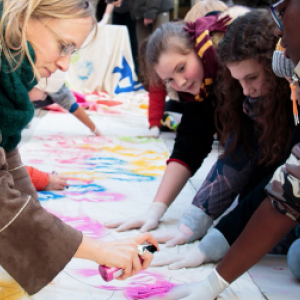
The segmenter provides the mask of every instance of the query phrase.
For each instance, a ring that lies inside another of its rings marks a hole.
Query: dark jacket
[[[168,162],[175,161],[187,167],[191,172],[192,176],[202,164],[203,161],[212,150],[213,136],[216,131],[214,120],[213,94],[207,97],[204,101],[200,102],[195,101],[191,102],[183,100],[180,93],[179,94],[180,100],[183,106],[183,113],[180,125],[178,127],[174,148],[172,153]]]
[[[116,7],[115,5],[114,10],[114,12],[117,13],[121,14],[126,13],[131,11],[132,4],[133,0],[123,0],[121,5],[120,7]]]
[[[164,12],[168,12],[174,8],[173,5],[173,1],[171,0],[133,0],[131,15],[132,13],[132,18],[136,20],[143,19],[156,19],[157,15],[160,13]]]

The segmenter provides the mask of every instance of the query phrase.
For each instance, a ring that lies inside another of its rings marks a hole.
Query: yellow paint
[[[148,108],[148,104],[140,104],[139,108],[140,106],[140,109],[144,109],[147,110]]]
[[[3,300],[12,300],[31,299],[25,295],[27,295],[23,289],[12,279],[8,278],[2,278],[2,273],[1,271],[0,286],[0,299]]]

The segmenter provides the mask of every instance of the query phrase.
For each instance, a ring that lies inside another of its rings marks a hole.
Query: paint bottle
[[[99,272],[104,281],[108,282],[116,278],[117,278],[123,274],[123,269],[119,268],[111,267],[107,267],[103,265],[99,265]],[[149,244],[147,245],[139,245],[139,247],[142,247],[141,251],[146,251],[146,250],[152,253],[156,252],[157,250],[156,246]],[[141,257],[139,256],[141,262],[143,261]]]

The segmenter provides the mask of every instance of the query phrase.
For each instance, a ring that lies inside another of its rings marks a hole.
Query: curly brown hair
[[[238,18],[232,23],[218,47],[218,53],[220,65],[218,85],[216,90],[218,101],[216,110],[219,124],[217,124],[220,135],[220,141],[223,146],[228,138],[232,139],[231,145],[225,150],[224,155],[233,153],[239,143],[243,143],[246,150],[250,155],[255,154],[248,139],[253,131],[259,132],[259,136],[260,156],[258,160],[258,164],[267,166],[280,161],[284,158],[287,147],[287,142],[291,132],[291,126],[289,126],[287,108],[289,104],[290,89],[287,80],[276,77],[272,69],[272,57],[278,38],[273,35],[274,23],[268,11],[264,9],[258,9]],[[260,115],[261,123],[255,122],[245,115],[243,111],[243,102],[245,97],[241,86],[238,81],[232,77],[230,72],[226,65],[229,63],[235,63],[243,61],[248,59],[254,59],[264,66],[266,81],[264,85],[266,93],[257,112]]]

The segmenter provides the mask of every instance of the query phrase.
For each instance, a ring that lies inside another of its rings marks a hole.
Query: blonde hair
[[[26,34],[28,23],[31,18],[36,19],[48,18],[61,19],[74,19],[91,17],[93,21],[94,27],[97,23],[95,17],[94,9],[89,0],[0,0],[0,3],[3,5],[3,9],[0,24],[0,31],[1,55],[4,55],[12,69],[12,71],[16,70],[23,60],[26,55],[34,71],[34,75],[38,74],[28,50]]]
[[[195,22],[197,18],[203,17],[208,13],[213,11],[217,11],[222,12],[228,9],[228,7],[224,2],[217,0],[202,0],[193,6],[186,15],[184,19],[185,22]]]

